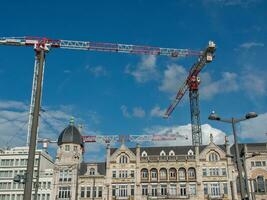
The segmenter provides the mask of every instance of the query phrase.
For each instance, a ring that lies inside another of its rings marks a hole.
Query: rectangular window
[[[255,164],[257,166],[261,166],[262,163],[260,161],[256,161]]]
[[[157,179],[157,172],[156,171],[152,171],[151,174],[151,178],[153,179]]]
[[[112,196],[115,197],[116,195],[116,186],[114,184],[112,187]]]
[[[208,195],[208,184],[204,184],[204,194],[207,195]]]
[[[128,189],[127,185],[119,185],[119,196],[122,197],[127,197],[128,196],[127,189],[128,191],[127,187]]]
[[[70,145],[65,145],[65,151],[70,151]]]
[[[96,187],[93,187],[93,197],[96,197]]]
[[[211,183],[210,187],[211,185],[211,196],[216,197],[220,196],[220,187],[219,183]]]
[[[91,197],[91,187],[87,187],[86,190],[86,197]]]
[[[98,197],[102,197],[102,187],[98,187]]]
[[[177,194],[176,184],[172,184],[170,185],[169,194],[172,196],[176,196]]]
[[[85,196],[85,187],[81,187],[81,195],[80,193],[81,198],[84,198]]]
[[[131,177],[134,178],[135,176],[135,171],[133,170],[131,170]]]
[[[116,178],[116,171],[112,171],[112,177],[115,178]]]
[[[180,196],[186,196],[186,184],[180,184]]]
[[[135,186],[133,185],[131,185],[131,196],[134,196],[135,190]]]
[[[15,162],[15,166],[18,166],[19,164],[19,159],[16,159]]]
[[[151,191],[152,196],[157,196],[157,185],[152,185],[152,193]]]
[[[161,195],[163,196],[167,195],[167,185],[161,185]]]
[[[59,187],[59,192],[58,197],[61,198],[70,198],[71,194],[70,196],[70,187],[68,186],[66,187]]]
[[[146,185],[142,185],[142,193],[143,197],[144,195],[148,195],[148,186]]]
[[[223,188],[224,194],[228,194],[228,188],[227,183],[223,183]]]
[[[190,195],[196,195],[196,185],[194,184],[190,184],[189,187]]]
[[[227,168],[222,168],[222,176],[227,176],[226,169]]]
[[[59,180],[60,182],[65,181],[63,182],[71,181],[72,173],[72,172],[73,171],[69,170],[65,169],[67,170],[60,170],[59,176]]]
[[[255,165],[254,161],[252,161],[251,164],[252,167],[256,166]]]
[[[207,169],[205,168],[202,169],[203,176],[207,176]]]
[[[148,179],[148,172],[146,170],[142,170],[141,174],[142,172],[142,178],[146,179],[147,177]]]
[[[262,164],[264,166],[266,166],[266,161],[263,161]]]
[[[47,194],[47,196],[46,200],[50,200],[50,194]]]

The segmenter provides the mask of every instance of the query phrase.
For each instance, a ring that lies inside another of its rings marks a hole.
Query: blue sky
[[[217,46],[216,56],[213,62],[206,67],[201,75],[200,103],[202,124],[210,124],[206,132],[220,133],[229,135],[231,131],[230,126],[206,120],[209,114],[213,109],[222,116],[229,117],[235,116],[239,117],[250,111],[254,111],[261,115],[258,118],[238,125],[239,139],[245,142],[266,140],[267,127],[265,122],[267,118],[266,105],[267,107],[266,34],[267,2],[263,0],[240,0],[158,1],[140,1],[50,1],[43,2],[37,1],[6,1],[1,3],[2,10],[0,14],[1,20],[1,37],[18,36],[38,36],[59,39],[122,43],[201,50],[207,46],[209,40],[213,40]],[[52,49],[47,55],[44,81],[42,107],[47,111],[42,114],[40,136],[56,139],[59,133],[68,123],[69,116],[74,116],[77,123],[83,124],[83,134],[127,134],[160,133],[169,128],[176,128],[189,134],[190,113],[187,94],[170,119],[165,120],[158,116],[169,104],[194,61],[197,57],[174,59],[163,57],[143,56],[137,55]],[[16,47],[0,46],[0,104],[2,147],[24,144],[27,125],[27,111],[30,99],[34,57],[33,49],[25,47]],[[91,150],[100,151],[101,147],[92,146]]]

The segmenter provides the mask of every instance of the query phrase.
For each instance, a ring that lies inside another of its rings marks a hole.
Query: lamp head
[[[247,118],[245,119],[249,119],[254,118],[258,116],[256,112],[250,112],[248,113],[247,113],[245,117]]]
[[[216,111],[212,111],[208,118],[210,120],[220,120],[220,117],[214,112]]]

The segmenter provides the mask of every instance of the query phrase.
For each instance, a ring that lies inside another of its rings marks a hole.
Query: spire
[[[72,126],[74,125],[74,118],[73,116],[70,118],[69,125]]]
[[[214,134],[210,133],[210,143],[213,143],[213,135]]]

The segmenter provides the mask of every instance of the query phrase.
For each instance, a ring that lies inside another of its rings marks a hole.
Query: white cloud
[[[141,118],[145,117],[145,110],[144,112],[143,108],[139,107],[134,107],[133,110],[133,114],[132,114],[134,117]]]
[[[244,121],[240,123],[240,132],[238,133],[240,138],[246,139],[250,139],[250,141],[257,142],[265,142],[267,138],[267,122],[266,124],[267,118],[267,113],[262,113],[264,114],[258,114],[260,115],[256,118],[251,119]]]
[[[181,85],[186,79],[188,73],[183,66],[174,64],[171,64],[167,66],[167,68],[164,72],[164,76],[159,87],[159,90],[165,92],[172,94],[170,95],[175,95]]]
[[[0,147],[5,148],[19,146],[25,146],[26,142],[28,125],[28,112],[29,106],[23,102],[15,101],[0,101]],[[56,140],[61,132],[68,124],[73,112],[73,106],[68,106],[62,105],[58,107],[54,107],[44,106],[44,111],[40,113],[39,134],[38,138],[47,138],[52,140]],[[100,153],[98,152],[104,151],[102,144],[94,143],[96,144],[87,143],[85,149],[89,152]],[[89,124],[84,124],[82,134],[87,135],[96,135],[97,133],[92,131],[88,125]],[[53,155],[55,155],[56,144],[49,145],[50,152]],[[75,118],[75,122],[76,126],[84,120],[79,118]],[[95,112],[89,112],[89,116],[93,117],[98,116]],[[92,159],[89,155],[89,160],[93,160]]]
[[[1,100],[3,101],[0,100],[0,109],[13,109],[24,110],[29,108],[29,105],[26,105],[25,103],[17,101],[5,101]]]
[[[182,145],[192,145],[192,137],[191,124],[186,124],[188,125],[178,126],[158,126],[150,128],[145,128],[145,133],[150,134],[162,135],[167,133],[172,134],[177,134],[181,136],[177,138],[177,140],[171,141],[158,141],[153,144],[158,146],[163,145],[173,146]],[[202,130],[202,143],[204,144],[208,144],[210,140],[210,134],[214,135],[213,136],[213,141],[217,144],[223,144],[225,139],[226,134],[222,131],[218,129],[212,127],[208,124],[205,124],[201,126]]]
[[[144,83],[151,80],[156,80],[159,76],[159,74],[157,70],[156,59],[156,57],[152,55],[148,55],[150,56],[143,56],[141,57],[141,61],[138,63],[136,67],[134,67],[130,65],[126,66],[125,73],[129,74],[133,76],[137,82],[142,83]]]
[[[200,86],[200,94],[202,99],[210,99],[214,97],[216,95],[220,93],[224,93],[236,91],[240,88],[239,87],[237,78],[237,74],[229,72],[223,72],[222,74],[222,78],[216,81],[212,81],[212,78],[211,78],[209,73],[202,73],[201,76],[201,80],[203,80],[203,82]]]
[[[128,111],[128,107],[124,105],[123,104],[120,108],[124,117],[129,118],[134,117],[141,118],[145,117],[146,114],[143,108],[141,107],[135,107],[131,110],[133,111],[131,112]]]
[[[64,70],[63,72],[67,74],[71,73],[71,70]]]
[[[249,49],[255,47],[264,47],[264,43],[254,42],[247,42],[242,44],[241,43],[240,48],[246,49]]]
[[[204,73],[200,73],[201,81],[200,87],[201,97],[203,99],[209,99],[213,98],[216,94],[229,92],[236,91],[240,88],[239,87],[237,79],[237,74],[229,72],[223,72],[222,75],[221,79],[217,80],[218,81],[213,81],[210,74],[206,72],[202,72]],[[171,94],[173,97],[178,91],[178,90],[186,79],[188,73],[183,66],[172,64],[167,66],[167,68],[164,72],[164,79],[163,77],[160,87],[159,85],[159,90]]]
[[[251,70],[247,71],[242,74],[241,81],[240,81],[242,85],[243,90],[253,99],[258,96],[263,96],[267,95],[267,81],[266,76],[267,78],[267,73],[265,72],[257,72],[254,70]]]
[[[158,106],[155,106],[155,107],[151,109],[150,114],[151,117],[163,117],[163,116],[165,112],[165,110],[160,110],[162,109]]]
[[[260,0],[203,0],[203,1],[206,5],[210,5],[211,3],[216,4],[218,4],[222,6],[239,6],[246,7],[250,5],[251,4],[256,3],[262,1]]]
[[[103,76],[107,76],[108,74],[108,73],[104,67],[102,66],[90,67],[92,66],[87,65],[85,68],[86,70],[94,76],[97,77]]]
[[[127,106],[123,105],[120,107],[120,108],[124,117],[130,118],[131,117],[129,111],[128,113],[128,109]]]

